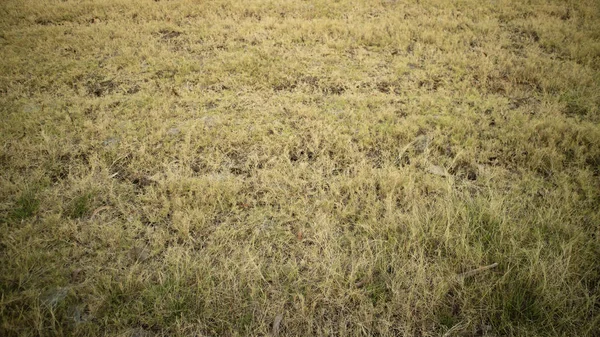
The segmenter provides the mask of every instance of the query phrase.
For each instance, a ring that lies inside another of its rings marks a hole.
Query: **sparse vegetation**
[[[4,0],[0,9],[0,336],[105,336],[246,336],[259,335],[304,336],[600,336],[600,5],[599,1],[427,0],[251,1],[140,0],[56,1]]]

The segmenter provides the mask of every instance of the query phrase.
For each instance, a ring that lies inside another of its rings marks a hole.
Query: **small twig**
[[[367,285],[372,282],[373,276],[371,275],[367,275],[365,276],[359,280],[354,284],[356,288],[361,288]]]
[[[367,278],[363,279],[355,283],[355,287],[357,288],[361,288],[366,284],[368,280],[366,279]]]
[[[469,326],[470,322],[466,322],[462,321],[464,322],[459,322],[459,323],[453,326],[441,336],[444,337],[449,337],[454,335],[458,335],[457,333],[462,330],[463,330]]]
[[[464,279],[473,276],[477,274],[494,268],[498,266],[498,263],[493,263],[493,264],[485,266],[480,267],[476,269],[465,272],[458,275],[457,274],[458,279]]]
[[[100,207],[95,210],[94,211],[90,217],[90,219],[92,219],[99,213],[105,210],[112,208],[111,206],[103,206],[101,207]]]

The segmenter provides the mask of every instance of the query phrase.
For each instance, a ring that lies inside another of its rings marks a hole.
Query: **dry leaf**
[[[449,176],[449,173],[442,167],[436,165],[430,164],[427,169],[428,172],[435,175],[442,176],[444,177]]]
[[[498,263],[493,263],[493,264],[485,266],[480,267],[476,269],[468,271],[458,275],[459,280],[460,279],[464,279],[473,276],[477,274],[494,268],[498,266]]]
[[[83,269],[79,268],[74,270],[73,270],[71,274],[71,282],[74,283],[78,283],[82,281],[84,274]]]
[[[274,323],[273,321],[272,334],[273,336],[277,336],[279,335],[280,325],[283,318],[283,314],[281,313],[275,317]]]
[[[140,263],[145,261],[151,256],[146,248],[147,247],[135,246],[129,251],[129,256],[134,262],[138,262]]]

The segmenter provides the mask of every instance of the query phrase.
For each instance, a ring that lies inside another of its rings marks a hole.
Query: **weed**
[[[25,190],[21,195],[16,201],[14,207],[10,212],[9,216],[9,220],[19,222],[26,219],[34,216],[39,208],[40,202],[36,195],[35,191],[29,190]]]
[[[93,198],[93,193],[84,193],[73,198],[66,204],[65,214],[68,218],[75,219],[81,218],[85,216],[90,214]]]

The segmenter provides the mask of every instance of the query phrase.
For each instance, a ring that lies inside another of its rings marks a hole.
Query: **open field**
[[[422,336],[600,336],[600,5],[599,1],[435,0],[241,1],[159,0],[3,0],[0,4],[0,336]]]

